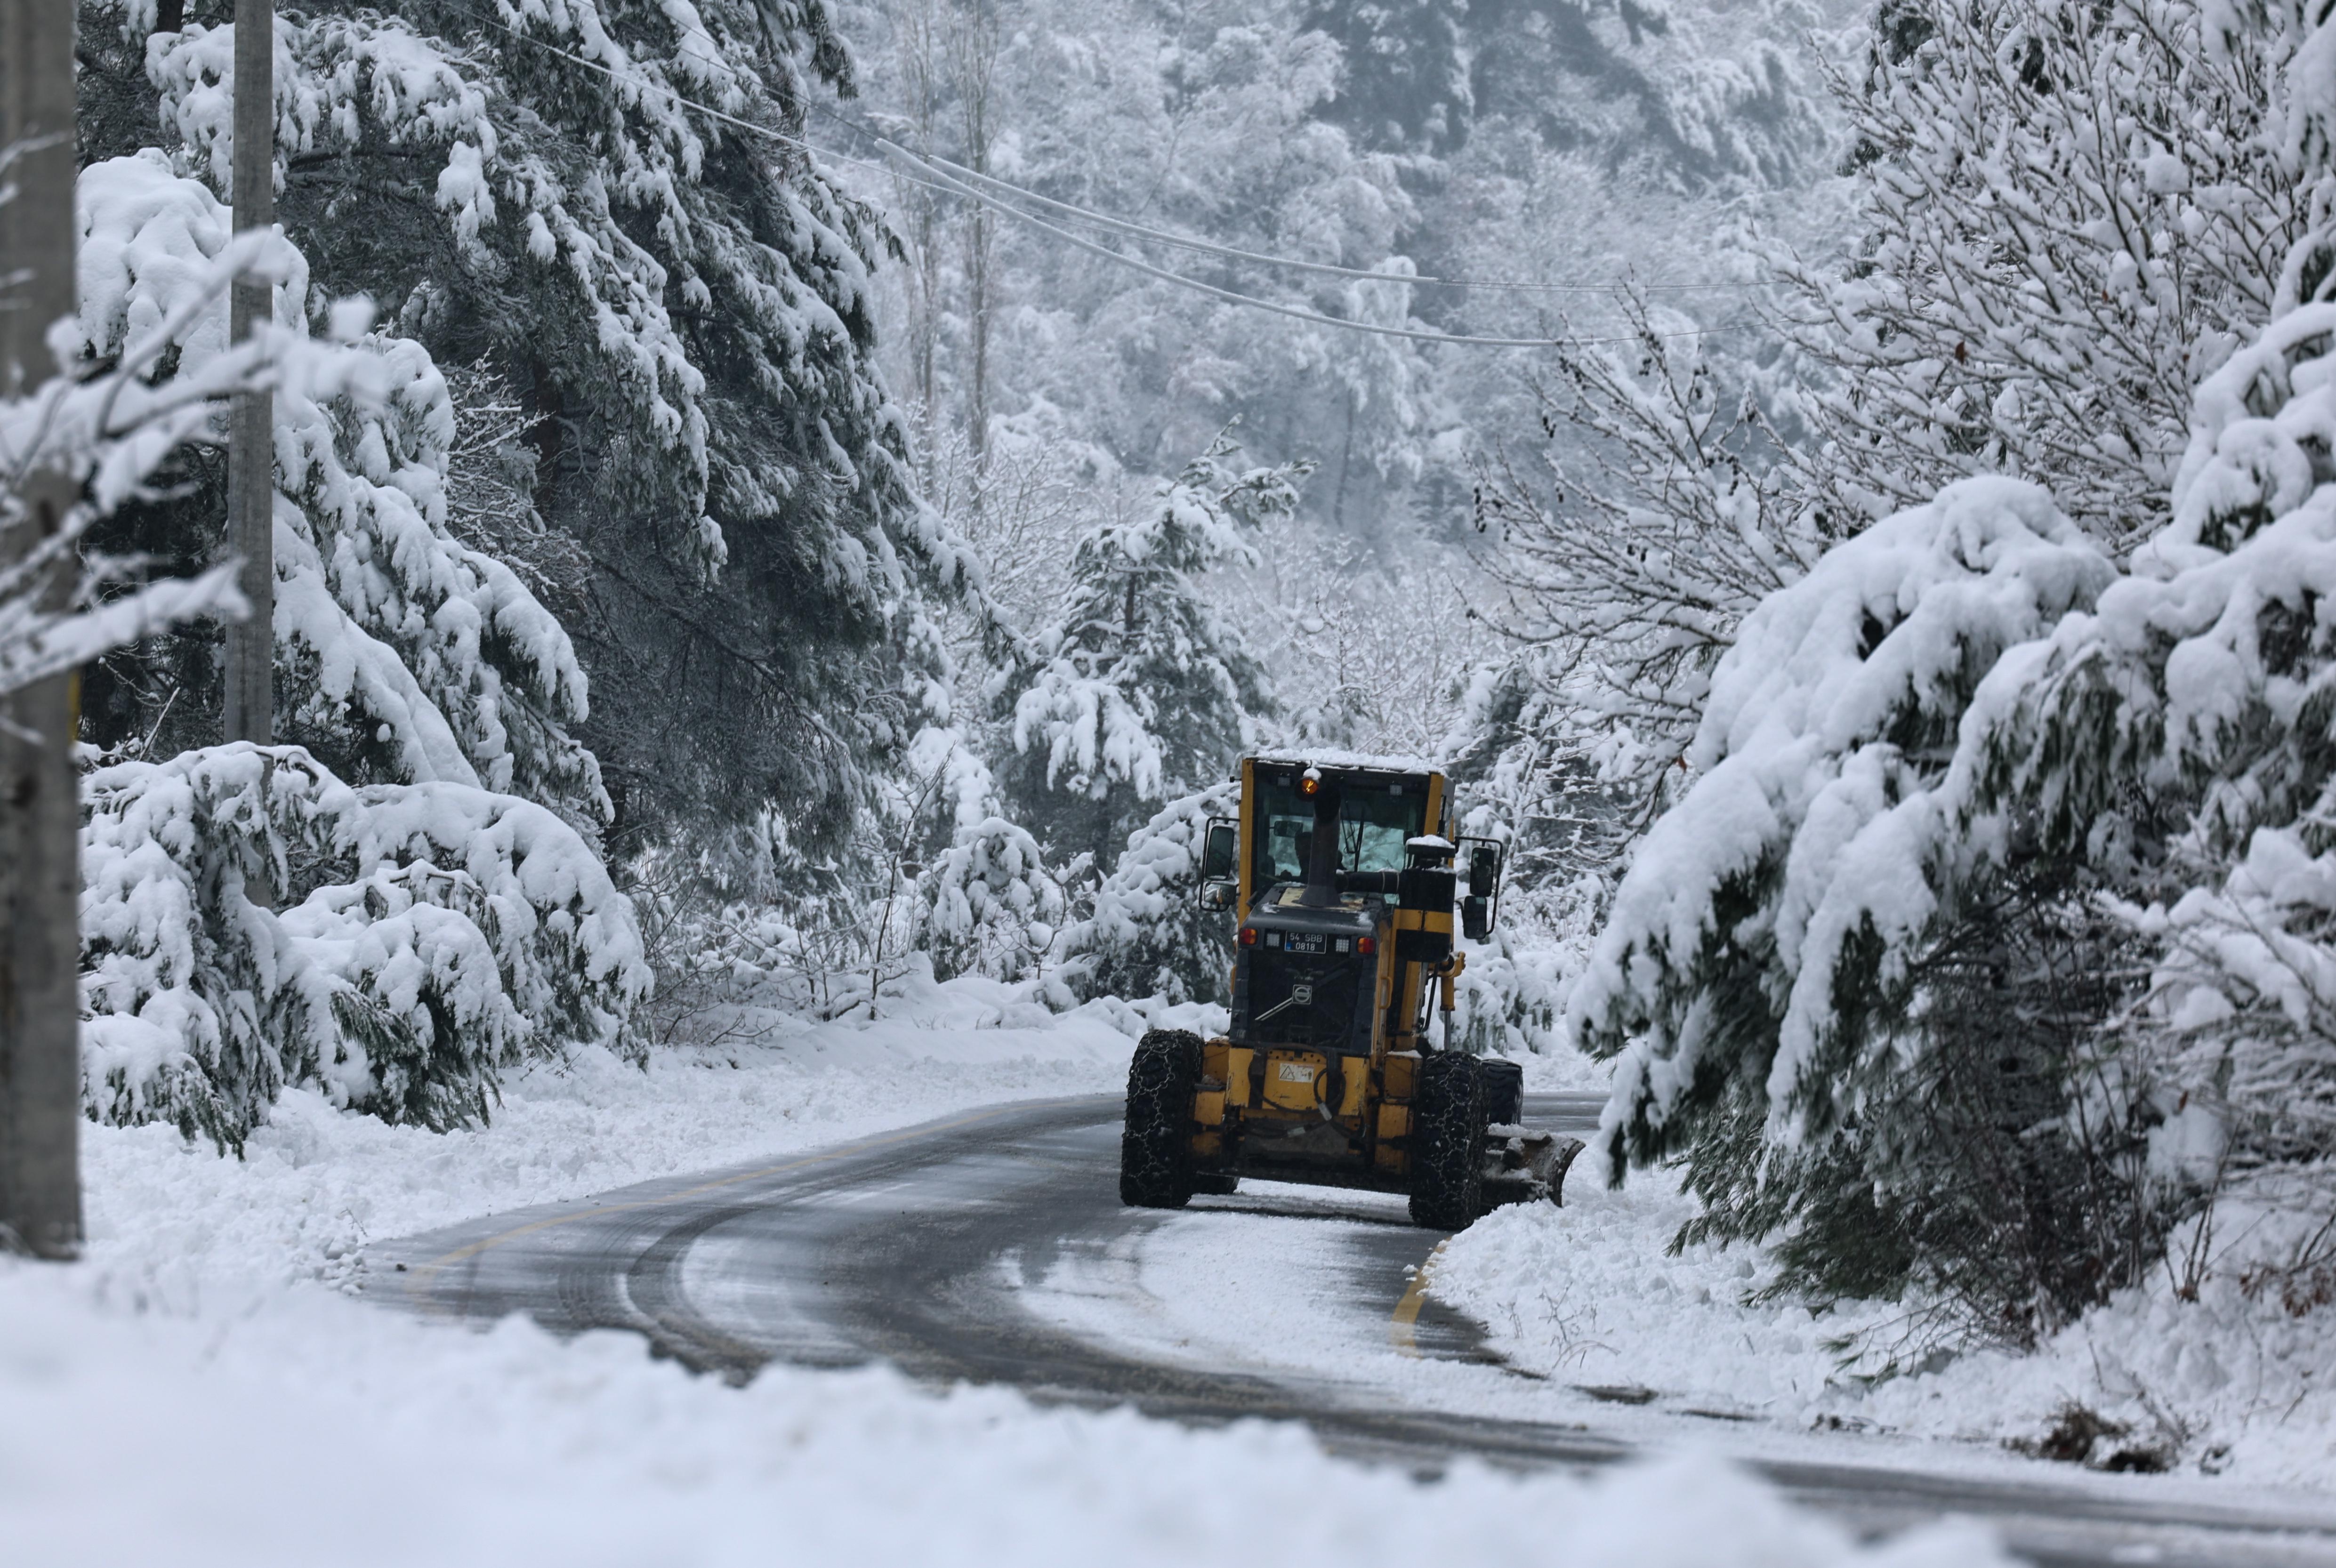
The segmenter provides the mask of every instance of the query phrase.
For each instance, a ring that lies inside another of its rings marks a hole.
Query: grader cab
[[[1469,1054],[1452,1039],[1455,980],[1466,963],[1455,940],[1455,915],[1468,940],[1484,940],[1496,922],[1502,852],[1492,840],[1454,839],[1448,783],[1440,772],[1362,759],[1256,755],[1241,762],[1239,817],[1210,823],[1203,856],[1202,907],[1228,913],[1237,930],[1230,1030],[1210,1040],[1184,1030],[1149,1031],[1131,1063],[1122,1151],[1121,1199],[1132,1206],[1182,1208],[1196,1193],[1231,1193],[1243,1176],[1407,1193],[1413,1222],[1434,1229],[1462,1230],[1497,1203],[1560,1199],[1564,1174],[1581,1144],[1523,1127],[1521,1066]]]

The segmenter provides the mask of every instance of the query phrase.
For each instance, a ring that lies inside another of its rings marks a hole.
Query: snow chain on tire
[[[1195,1181],[1191,1161],[1192,1108],[1200,1076],[1202,1041],[1190,1031],[1153,1029],[1140,1040],[1131,1062],[1122,1145],[1120,1193],[1123,1203],[1133,1206],[1182,1209],[1194,1193]]]
[[[1429,1057],[1419,1066],[1410,1139],[1413,1183],[1408,1213],[1416,1226],[1458,1232],[1474,1222],[1483,1212],[1482,1174],[1484,1144],[1488,1123],[1484,1079],[1475,1058],[1445,1052]]]

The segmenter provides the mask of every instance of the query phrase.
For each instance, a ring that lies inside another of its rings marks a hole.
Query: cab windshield
[[[1354,872],[1383,872],[1402,870],[1406,842],[1425,831],[1426,780],[1407,779],[1390,782],[1349,781],[1343,785],[1338,870]],[[1295,774],[1284,779],[1260,774],[1256,779],[1256,859],[1252,881],[1260,889],[1276,881],[1303,881],[1314,817],[1313,801],[1299,793]]]

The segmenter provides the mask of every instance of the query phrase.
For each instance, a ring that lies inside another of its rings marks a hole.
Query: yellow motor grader
[[[1496,1203],[1558,1198],[1580,1142],[1523,1128],[1521,1066],[1470,1055],[1452,1041],[1453,983],[1466,961],[1455,944],[1455,914],[1469,940],[1484,940],[1496,921],[1502,853],[1494,841],[1455,837],[1447,778],[1432,769],[1346,755],[1263,755],[1241,761],[1239,817],[1207,824],[1200,891],[1203,909],[1230,911],[1237,930],[1230,1031],[1211,1040],[1188,1031],[1155,1029],[1143,1037],[1131,1065],[1122,1148],[1121,1199],[1131,1206],[1178,1208],[1197,1193],[1231,1193],[1242,1176],[1406,1193],[1415,1223],[1440,1230],[1462,1230]],[[1460,895],[1458,862],[1465,857],[1467,892]]]

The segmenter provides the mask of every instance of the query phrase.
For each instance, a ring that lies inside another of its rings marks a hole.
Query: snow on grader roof
[[[1377,755],[1329,748],[1317,748],[1302,751],[1292,749],[1262,750],[1251,755],[1251,760],[1261,764],[1329,767],[1341,769],[1363,769],[1405,773],[1426,773],[1441,771],[1437,765],[1417,757],[1397,755]]]

